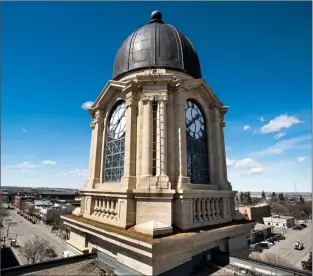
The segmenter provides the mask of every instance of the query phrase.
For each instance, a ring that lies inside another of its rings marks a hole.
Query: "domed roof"
[[[189,39],[179,32],[177,29],[170,25],[166,24],[162,21],[162,14],[158,11],[154,11],[151,16],[150,23],[141,27],[130,35],[123,43],[117,53],[114,64],[113,75],[113,79],[118,79],[128,72],[152,68],[168,68],[186,73],[196,78],[202,78],[199,59],[195,49]]]

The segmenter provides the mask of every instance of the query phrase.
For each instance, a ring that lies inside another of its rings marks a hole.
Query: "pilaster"
[[[175,128],[176,132],[175,135],[177,136],[176,149],[176,155],[178,159],[177,170],[178,179],[177,182],[177,189],[182,189],[185,183],[190,183],[190,179],[187,174],[187,153],[186,134],[185,111],[185,102],[186,100],[184,96],[184,92],[185,92],[183,88],[179,86],[175,93],[175,116],[176,124]]]
[[[88,188],[94,188],[95,183],[100,183],[101,173],[102,153],[102,149],[104,133],[104,127],[105,115],[103,110],[98,110],[93,117],[92,124],[91,122],[92,133],[90,153],[89,168],[89,178],[88,182],[86,186]]]
[[[143,118],[142,141],[141,149],[142,151],[142,156],[141,173],[140,177],[139,186],[138,188],[148,188],[150,183],[150,179],[152,178],[152,164],[151,151],[152,129],[152,98],[142,95],[141,99],[143,106],[143,115],[142,113]]]
[[[213,182],[216,183],[221,190],[223,188],[221,187],[225,181],[225,174],[224,176],[225,171],[223,161],[223,155],[221,131],[221,117],[219,108],[215,105],[214,105],[210,107],[211,127],[212,131],[211,132],[211,138],[214,142],[213,153],[214,168],[213,173]]]
[[[124,167],[124,172],[123,176],[121,180],[123,187],[127,188],[132,189],[136,188],[136,152],[137,136],[136,138],[137,130],[137,111],[138,101],[135,92],[130,92],[126,95],[125,106],[126,127],[125,140],[125,144]]]
[[[169,178],[167,174],[167,117],[166,119],[167,111],[167,105],[168,95],[162,95],[156,98],[158,107],[157,114],[157,140],[156,151],[157,161],[156,172],[158,184],[157,182],[158,189],[159,188],[171,189],[170,188]]]

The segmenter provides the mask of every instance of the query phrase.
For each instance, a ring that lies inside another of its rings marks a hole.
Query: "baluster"
[[[202,204],[202,200],[200,197],[197,201],[197,205],[198,211],[199,222],[202,222],[203,220],[203,215]]]
[[[214,198],[212,198],[211,201],[211,205],[212,215],[212,219],[215,220],[217,219],[216,214],[214,203]]]
[[[107,199],[108,203],[107,208],[107,212],[106,216],[108,219],[110,215],[111,203],[111,199],[109,198]]]
[[[99,216],[103,216],[104,208],[104,200],[103,196],[100,200],[100,204],[101,202],[100,207],[100,212]]]
[[[197,210],[197,201],[196,203],[197,199],[193,199],[193,209],[194,213],[193,214],[194,218],[194,222],[197,222],[198,221]]]
[[[217,219],[221,219],[219,205],[220,198],[216,198],[215,203],[216,201],[215,207],[216,205],[216,213]]]
[[[206,202],[206,204],[208,212],[208,220],[212,220],[213,218],[212,217],[211,204],[211,200],[209,197]]]
[[[99,199],[99,203],[98,212],[98,216],[101,216],[102,203],[102,199],[100,197]]]
[[[95,202],[93,215],[95,215],[96,217],[98,210],[98,199],[99,198],[95,197]]]
[[[102,202],[101,213],[101,217],[104,217],[105,213],[105,197],[102,197]]]
[[[104,206],[103,217],[106,217],[107,213],[107,209],[108,201],[106,196],[104,199]]]
[[[114,209],[114,203],[115,199],[113,198],[112,197],[111,202],[110,217],[112,220],[114,217],[114,212],[115,214]]]
[[[208,219],[208,211],[206,207],[206,203],[207,199],[203,198],[202,201],[203,219],[205,221],[209,220]]]
[[[118,216],[117,215],[117,207],[118,199],[115,198],[114,201],[114,217]]]

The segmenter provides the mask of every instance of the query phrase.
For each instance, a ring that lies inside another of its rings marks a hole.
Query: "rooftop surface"
[[[274,226],[271,226],[263,224],[257,223],[254,228],[254,230],[263,230],[272,228]]]
[[[95,275],[99,276],[114,275],[113,270],[101,262],[97,259],[92,259],[94,260],[87,260],[70,264],[64,265],[57,267],[46,269],[24,275],[34,275],[39,276],[43,275],[47,276],[60,275]]]
[[[89,219],[71,214],[63,217],[81,223],[83,223],[98,228],[102,230],[114,232],[123,235],[127,237],[137,239],[149,243],[155,243],[160,242],[165,239],[169,239],[178,238],[184,236],[191,236],[201,232],[208,231],[216,231],[224,229],[228,229],[238,225],[248,224],[251,223],[255,223],[254,221],[242,220],[238,221],[234,221],[227,223],[202,227],[198,229],[188,230],[190,231],[184,231],[180,229],[174,227],[173,233],[166,236],[160,237],[155,237],[153,238],[137,232],[134,229],[134,227],[129,228],[125,230],[125,229],[110,225],[99,222]]]

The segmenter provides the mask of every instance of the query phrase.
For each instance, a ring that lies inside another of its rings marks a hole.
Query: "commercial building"
[[[257,243],[266,239],[272,236],[273,234],[273,226],[267,225],[261,223],[257,223],[254,228],[251,232],[250,239],[251,239],[251,243]]]
[[[276,216],[266,217],[263,218],[265,226],[266,225],[268,225],[276,227],[285,228],[290,228],[294,226],[295,224],[295,218],[290,216],[286,216],[274,215]]]
[[[271,216],[271,208],[269,204],[265,203],[260,203],[262,204],[259,204],[251,206],[239,205],[237,208],[237,210],[250,220],[252,220],[256,221],[260,223],[263,223],[263,217],[267,217]]]
[[[172,26],[164,23],[160,12],[156,11],[152,13],[150,22],[132,33],[124,42],[119,49],[114,62],[113,77],[104,88],[89,111],[92,117],[92,133],[89,169],[89,178],[80,191],[82,198],[80,207],[75,210],[72,215],[64,216],[64,224],[69,226],[71,230],[68,246],[71,255],[86,253],[96,248],[118,262],[145,275],[157,275],[169,272],[180,275],[190,272],[182,267],[193,266],[216,248],[224,252],[249,255],[247,236],[256,223],[244,220],[236,221],[235,202],[234,198],[236,194],[227,178],[227,170],[224,137],[224,117],[228,109],[221,101],[202,77],[199,59],[195,49],[189,39]]]

